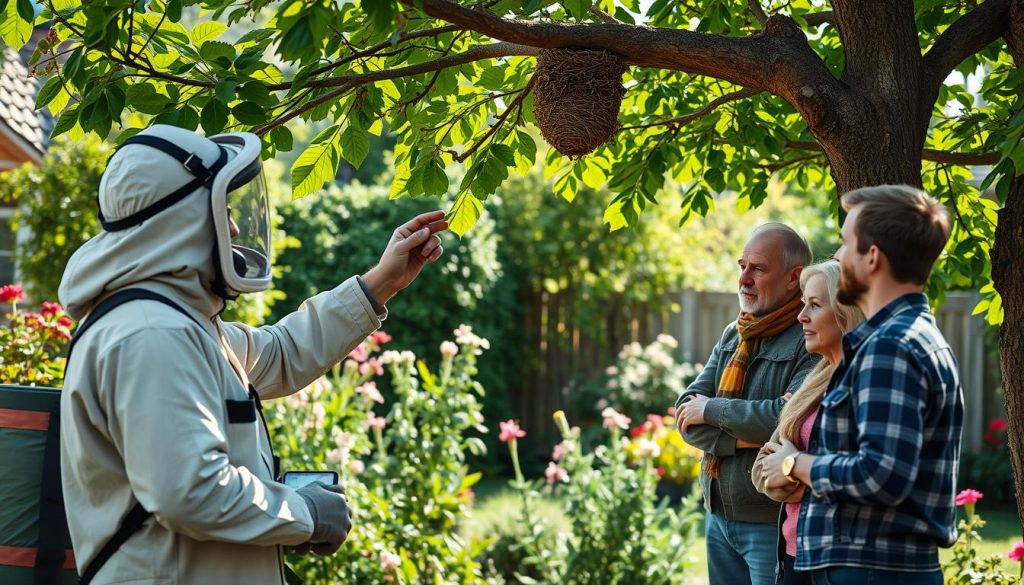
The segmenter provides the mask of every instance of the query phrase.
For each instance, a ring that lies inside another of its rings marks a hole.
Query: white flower
[[[414,365],[416,357],[414,353],[410,351],[401,351],[399,359],[399,363],[410,365]]]
[[[396,364],[401,362],[401,354],[397,351],[391,350],[387,350],[382,353],[379,359],[378,358],[379,363],[386,365],[391,364]]]
[[[676,339],[672,336],[667,334],[659,334],[655,340],[663,345],[674,349],[678,347],[678,343]]]
[[[352,474],[357,475],[361,475],[365,470],[365,465],[360,459],[355,459],[349,462],[348,468]]]
[[[641,457],[657,458],[661,452],[660,446],[654,441],[648,438],[640,438],[637,442],[636,453]]]
[[[375,381],[369,381],[364,384],[357,387],[356,392],[368,400],[382,404],[384,403],[384,398],[377,388]]]
[[[380,567],[382,571],[389,573],[397,569],[401,564],[401,560],[399,556],[388,551],[382,551],[380,557]]]
[[[443,341],[440,346],[440,351],[443,358],[449,359],[454,357],[458,352],[458,346],[454,343],[450,341]]]

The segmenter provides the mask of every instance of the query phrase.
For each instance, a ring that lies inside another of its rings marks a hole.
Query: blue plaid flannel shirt
[[[899,297],[843,338],[843,357],[824,396],[808,449],[816,458],[811,470],[811,489],[806,491],[800,510],[796,570],[811,570],[835,565],[918,572],[938,570],[938,546],[949,547],[956,541],[955,514],[955,489],[960,454],[963,402],[958,366],[947,341],[939,331],[924,294],[911,294]]]

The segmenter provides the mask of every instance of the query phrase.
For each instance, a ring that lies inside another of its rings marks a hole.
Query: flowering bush
[[[6,322],[0,330],[0,383],[8,384],[58,386],[62,384],[65,358],[61,355],[71,338],[72,320],[67,317],[59,303],[43,302],[38,312],[18,310],[18,303],[26,298],[22,287],[15,285],[0,286],[0,302],[11,304],[11,312],[6,314]]]
[[[476,360],[486,342],[463,326],[456,343],[445,342],[438,372],[431,372],[412,352],[380,351],[391,337],[379,332],[370,337],[327,377],[268,409],[268,419],[284,469],[338,469],[353,509],[353,529],[345,546],[332,557],[289,557],[291,566],[308,584],[349,583],[480,583],[481,577],[476,557],[484,543],[463,543],[454,529],[472,503],[472,486],[481,475],[468,473],[465,454],[483,449],[480,439],[465,437],[470,428],[485,432],[478,399],[484,391],[476,381]],[[386,411],[375,380],[387,371],[396,398]]]
[[[1001,557],[997,555],[979,556],[973,544],[981,539],[978,531],[985,526],[985,522],[975,510],[976,502],[985,497],[982,492],[972,489],[966,489],[957,494],[955,504],[964,508],[965,516],[958,524],[960,535],[952,550],[952,557],[943,567],[946,585],[984,584],[989,585],[1019,585],[1024,572],[1019,576],[1011,576],[1000,569]],[[1007,555],[1010,559],[1020,561],[1024,556],[1024,543],[1020,543],[1020,549],[1016,544]]]
[[[532,528],[519,544],[524,551],[521,564],[512,575],[499,575],[492,579],[516,582],[542,582],[578,585],[595,583],[672,584],[685,582],[685,552],[693,541],[700,516],[696,503],[699,493],[694,492],[680,512],[656,503],[654,490],[659,479],[650,458],[642,458],[632,467],[627,458],[627,440],[621,433],[629,424],[628,417],[610,408],[603,412],[603,426],[609,430],[610,438],[591,453],[583,453],[579,428],[570,428],[563,412],[554,413],[563,441],[555,446],[544,480],[525,481],[519,467],[515,437],[509,436],[508,444],[517,476],[511,485],[521,495],[520,524]],[[568,532],[552,536],[543,532],[533,517],[533,505],[541,489],[557,490],[563,497],[564,512],[571,525]],[[536,543],[552,541],[550,545],[541,547]]]
[[[635,341],[622,348],[614,365],[608,367],[600,380],[585,385],[575,393],[575,404],[581,415],[587,416],[595,406],[598,411],[610,407],[637,421],[652,412],[663,412],[666,407],[672,404],[699,372],[699,368],[689,363],[678,361],[675,356],[678,346],[677,342],[671,335],[661,334],[650,344],[645,347]]]
[[[673,416],[648,414],[644,423],[634,427],[630,431],[631,438],[626,447],[628,460],[635,466],[645,459],[649,459],[663,482],[687,486],[694,482],[700,473],[701,451],[687,444],[675,428]]]
[[[959,481],[960,485],[986,485],[986,500],[990,505],[1003,509],[1015,509],[1014,481],[1007,440],[1007,432],[1008,423],[1006,419],[999,418],[992,421],[983,436],[983,443],[980,450],[973,452],[965,452],[962,457]]]

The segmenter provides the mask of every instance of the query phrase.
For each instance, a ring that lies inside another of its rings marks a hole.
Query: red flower
[[[43,316],[48,318],[63,313],[63,308],[59,303],[49,302],[43,302],[41,307],[41,311]]]
[[[983,440],[987,443],[993,444],[997,444],[997,440],[996,442],[995,437],[992,433],[989,432],[985,432],[983,436]]]
[[[656,467],[654,470],[658,477],[663,477],[665,474],[665,469],[662,467]]]
[[[375,331],[371,336],[372,341],[379,346],[381,346],[391,341],[393,337],[383,331]]]
[[[13,303],[19,302],[25,298],[25,295],[23,287],[16,285],[5,285],[0,288],[0,302]]]
[[[44,325],[43,315],[35,312],[27,312],[23,314],[24,325],[30,329],[34,330],[38,329]]]
[[[66,327],[57,326],[56,331],[59,338],[66,341],[71,340],[72,336],[69,329]]]
[[[955,501],[956,506],[962,506],[968,504],[973,504],[978,500],[982,499],[984,496],[982,492],[972,489],[966,489],[957,494]]]
[[[993,431],[1000,432],[1006,430],[1008,426],[1008,420],[1000,418],[992,421],[990,428]]]
[[[70,327],[73,323],[73,321],[69,318],[65,316],[66,317],[61,317],[57,322],[58,325],[66,328],[70,328]]]
[[[1019,541],[1014,543],[1011,549],[1007,555],[1008,559],[1018,562],[1024,562],[1024,541]]]
[[[507,442],[521,438],[526,436],[525,431],[521,430],[516,421],[509,419],[511,420],[499,422],[500,431],[499,438],[500,442]]]

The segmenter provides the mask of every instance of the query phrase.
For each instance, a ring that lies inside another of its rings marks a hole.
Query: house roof
[[[17,151],[23,154],[25,160],[41,162],[45,147],[45,136],[40,117],[34,108],[36,94],[39,88],[37,79],[29,77],[29,71],[18,52],[8,47],[2,47],[3,54],[0,58],[0,141],[6,141]]]

